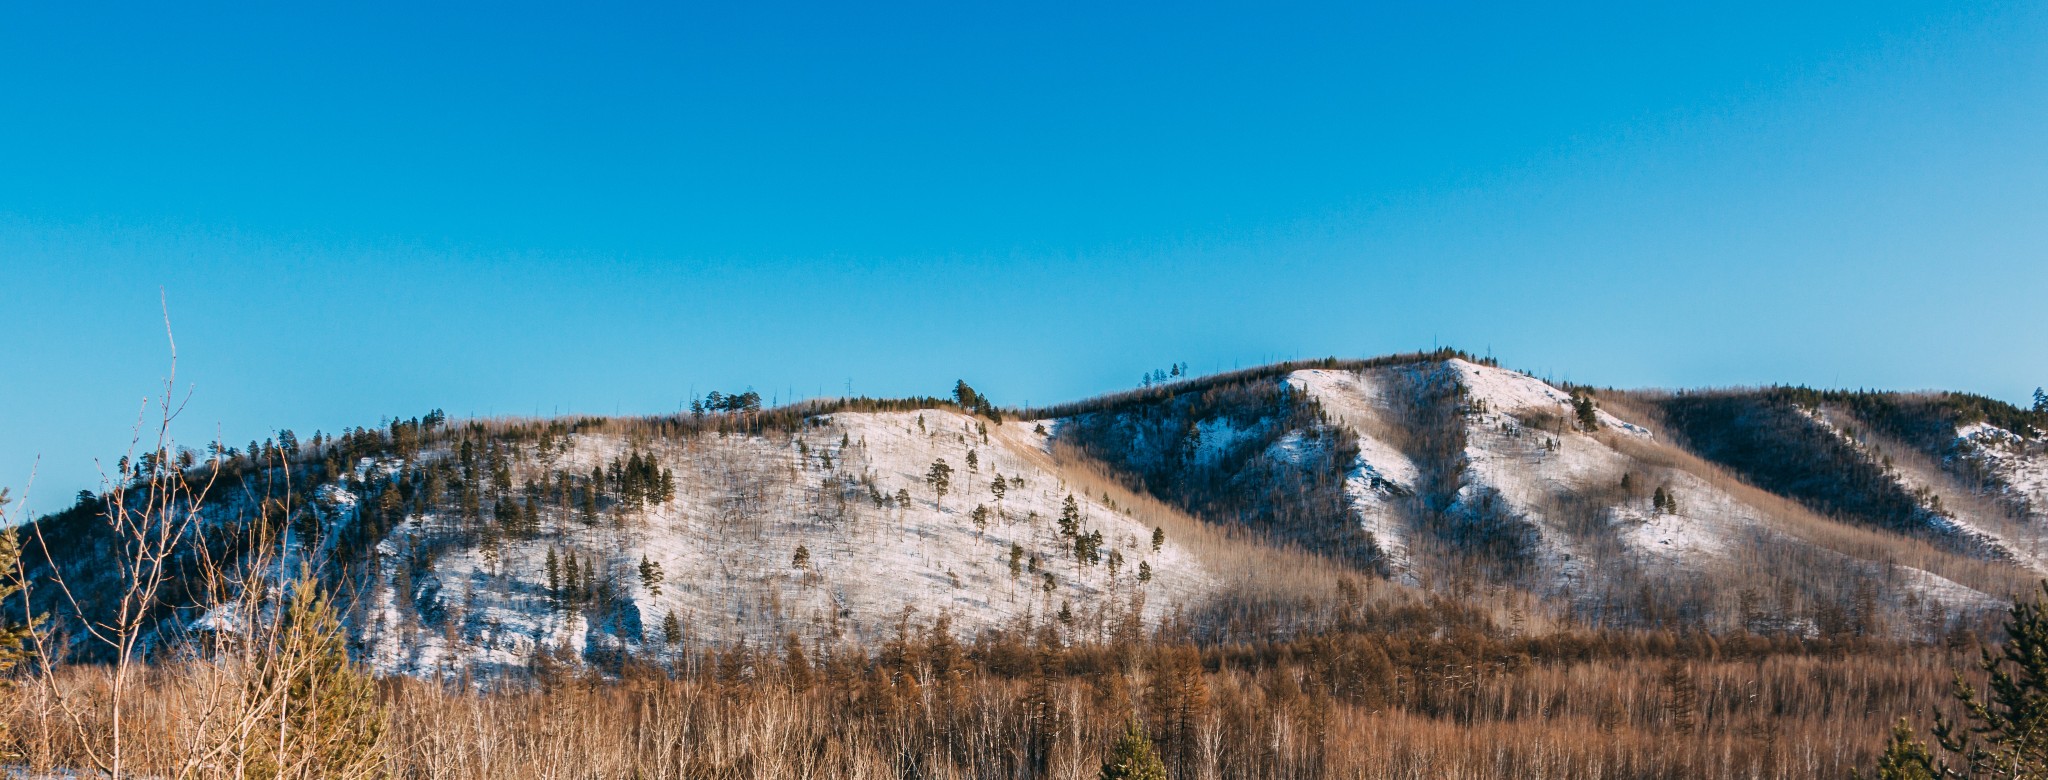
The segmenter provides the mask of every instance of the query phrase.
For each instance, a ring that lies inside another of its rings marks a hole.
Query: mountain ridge
[[[670,662],[691,647],[807,642],[875,647],[913,626],[942,626],[967,638],[1005,632],[1102,641],[1118,633],[1176,631],[1224,642],[1314,633],[1338,603],[1421,604],[1450,597],[1521,631],[1568,625],[1786,634],[1932,637],[1984,619],[2048,568],[2042,414],[1962,393],[1871,394],[1784,388],[1629,391],[1554,384],[1451,350],[1358,360],[1297,361],[1197,377],[1035,409],[1000,408],[961,381],[952,399],[829,399],[761,409],[758,396],[713,394],[678,416],[447,421],[437,414],[300,442],[292,435],[180,468],[172,454],[128,466],[138,481],[36,521],[27,559],[86,595],[72,622],[94,615],[105,569],[91,564],[120,548],[92,530],[127,503],[116,496],[169,477],[189,485],[203,472],[219,490],[197,503],[195,550],[150,612],[165,648],[223,619],[196,581],[203,566],[279,581],[301,564],[347,600],[352,650],[382,672],[444,678],[516,676],[555,662],[614,669],[629,661]]]

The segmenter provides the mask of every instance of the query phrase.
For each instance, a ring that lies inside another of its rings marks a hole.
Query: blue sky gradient
[[[311,4],[0,7],[0,481],[51,510],[124,450],[137,407],[167,370],[158,291],[168,298],[191,396],[179,432],[189,443],[368,424],[441,406],[453,414],[660,413],[710,389],[756,388],[766,396],[937,393],[964,377],[1002,403],[1068,399],[1134,385],[1142,370],[1183,360],[1204,371],[1294,356],[1363,355],[1455,344],[1558,379],[1622,386],[1763,384],[1963,389],[2021,402],[2048,376],[2048,9],[2039,3],[1722,3],[1689,10],[1617,3],[1564,9],[1513,4],[1316,5],[1060,4],[1055,5]]]

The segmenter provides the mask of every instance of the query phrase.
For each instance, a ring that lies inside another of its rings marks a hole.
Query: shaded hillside
[[[1277,378],[1247,377],[1236,381],[1183,389],[1148,403],[1130,403],[1060,419],[1055,425],[1055,438],[1114,468],[1133,489],[1157,495],[1208,521],[1238,524],[1367,566],[1379,553],[1351,519],[1343,492],[1345,466],[1357,455],[1357,444],[1347,432],[1325,424],[1322,410],[1311,399]]]
[[[1672,394],[1658,405],[1667,426],[1690,449],[1764,489],[1794,499],[1824,515],[1905,533],[1924,532],[1921,504],[1901,484],[1817,420],[1785,393],[1715,393]]]

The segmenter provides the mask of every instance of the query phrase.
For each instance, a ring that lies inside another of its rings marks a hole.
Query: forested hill
[[[912,631],[1079,642],[1167,632],[1199,641],[1275,640],[1391,616],[1535,631],[1558,627],[1668,628],[1725,635],[1934,637],[1976,623],[2048,573],[2048,413],[1960,393],[1853,393],[1771,388],[1678,392],[1622,391],[1555,384],[1452,351],[1368,359],[1304,361],[1204,377],[1158,370],[1137,390],[1040,409],[1005,408],[961,381],[946,398],[831,400],[765,409],[754,392],[713,393],[666,417],[450,420],[437,411],[380,426],[195,450],[175,448],[120,464],[128,482],[37,522],[23,533],[36,610],[54,616],[82,657],[99,652],[84,627],[138,611],[160,649],[234,621],[238,594],[305,575],[340,597],[353,653],[382,671],[427,676],[527,674],[540,667],[668,663],[695,648],[802,643],[875,649]],[[163,551],[162,583],[140,598],[128,587],[139,546]]]

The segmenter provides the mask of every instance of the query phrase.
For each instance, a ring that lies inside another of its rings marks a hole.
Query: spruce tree
[[[560,579],[561,572],[560,563],[556,551],[553,547],[549,547],[545,562],[545,569],[548,585],[548,595],[559,603],[561,590]]]
[[[1166,774],[1163,764],[1156,754],[1153,745],[1135,717],[1128,721],[1126,730],[1113,745],[1108,759],[1102,766],[1099,776],[1100,780],[1165,780]]]
[[[1151,537],[1151,548],[1154,553],[1160,552],[1166,539],[1166,536],[1163,527],[1154,527]]]
[[[1982,692],[1958,676],[1954,695],[1964,712],[1962,725],[1937,715],[1933,733],[1942,747],[1965,762],[1956,771],[1966,777],[2048,778],[2048,606],[2038,599],[2014,601],[2004,628],[2008,639],[1998,650],[1984,649],[1977,665],[1987,676],[1987,686]],[[2048,582],[2043,582],[2043,592],[2048,594]]]
[[[663,621],[663,640],[666,645],[673,647],[679,644],[683,640],[682,626],[674,611],[670,609],[666,614]]]
[[[349,659],[344,643],[345,636],[335,609],[310,577],[302,577],[292,586],[290,600],[281,618],[279,639],[264,650],[258,661],[252,701],[276,701],[281,711],[256,720],[259,733],[239,745],[246,745],[244,778],[309,777],[358,777],[376,774],[386,719],[372,676]]]
[[[1572,404],[1579,427],[1586,431],[1593,431],[1598,429],[1599,425],[1595,404],[1589,391],[1575,390],[1572,397]]]
[[[1913,731],[1903,717],[1893,728],[1892,736],[1878,759],[1875,780],[1932,780],[1949,775],[1936,761],[1935,757],[1926,744],[1915,739]],[[1851,777],[1860,780],[1862,774],[1852,771]]]
[[[2039,596],[2031,600],[2015,600],[2004,628],[2007,639],[2000,647],[1983,649],[1975,666],[1988,677],[1982,691],[1958,674],[1952,694],[1963,713],[1959,722],[1937,712],[1932,732],[1940,749],[1960,762],[1959,766],[1936,760],[1924,745],[1915,741],[1912,729],[1903,721],[1895,727],[1877,768],[1879,778],[2048,778],[2048,604]],[[2043,582],[2043,594],[2048,596],[2048,582]]]
[[[41,617],[16,622],[0,615],[0,702],[9,700],[13,683],[12,671],[32,657],[31,636]],[[0,603],[6,603],[22,590],[23,584],[19,579],[19,561],[21,552],[17,532],[13,527],[0,531]],[[8,734],[6,725],[0,722],[0,745],[7,744]],[[4,510],[9,498],[5,489],[0,487],[0,510]]]

